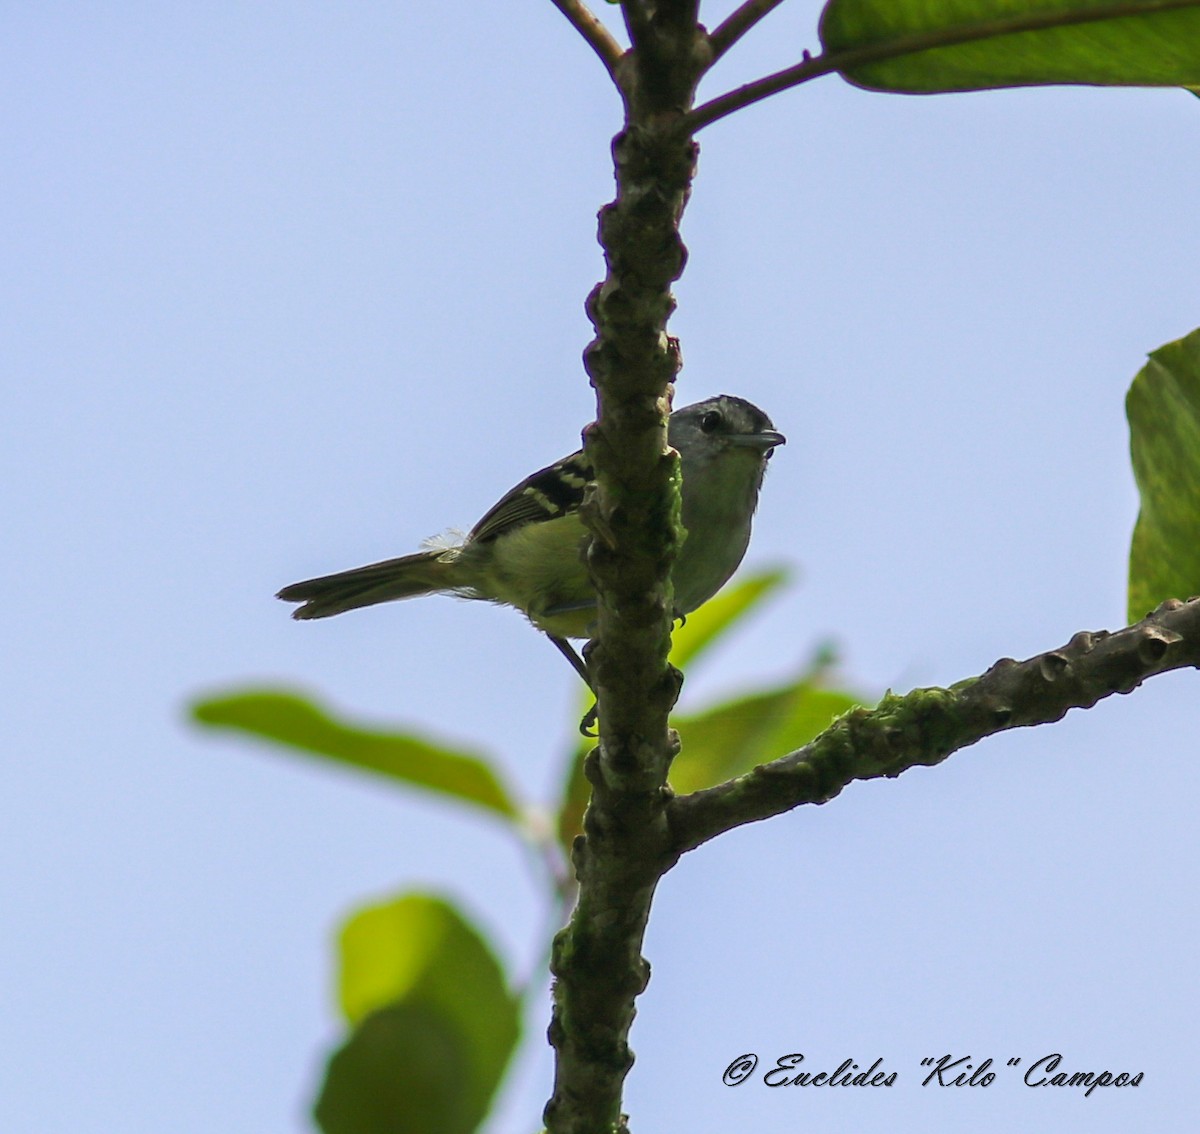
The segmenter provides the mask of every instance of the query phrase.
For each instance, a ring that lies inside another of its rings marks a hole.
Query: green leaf
[[[460,1088],[460,1078],[468,1053],[459,1036],[439,1012],[420,1002],[408,1002],[379,1010],[368,1017],[330,1059],[313,1114],[324,1134],[469,1134],[478,1127],[481,1116],[472,1111],[466,1092]]]
[[[682,669],[695,660],[747,614],[786,583],[789,577],[788,571],[782,567],[755,573],[726,588],[694,612],[688,615],[683,625],[676,628],[672,636],[671,663]]]
[[[1129,565],[1128,620],[1137,621],[1166,597],[1185,599],[1200,592],[1200,330],[1154,351],[1131,385],[1125,405],[1131,433],[1131,456],[1141,504],[1132,540]]]
[[[748,771],[752,767],[802,746],[824,731],[837,716],[866,701],[847,691],[825,688],[806,676],[777,688],[732,700],[693,716],[680,717],[673,722],[680,735],[682,749],[670,772],[670,784],[679,794],[706,788]]]
[[[1194,86],[1200,83],[1200,0],[830,0],[821,15],[820,36],[826,55],[852,53],[838,68],[848,81],[869,89],[907,93],[929,93],[1057,83],[1140,86]]]
[[[411,785],[429,789],[484,808],[510,819],[518,817],[518,807],[484,758],[451,750],[416,736],[379,731],[334,718],[329,712],[299,695],[285,691],[248,689],[198,701],[190,709],[194,720],[208,726],[232,729],[312,755],[321,756]]]
[[[478,932],[448,903],[431,895],[411,894],[360,910],[345,923],[340,936],[340,1003],[345,1017],[355,1027],[348,1041],[331,1059],[315,1112],[325,1134],[393,1134],[397,1132],[452,1134],[474,1130],[482,1120],[519,1038],[519,1002],[507,988],[500,965]]]

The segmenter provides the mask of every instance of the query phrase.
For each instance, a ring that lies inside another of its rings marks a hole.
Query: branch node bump
[[[678,754],[681,749],[681,742],[679,734],[677,730],[673,728],[669,730],[668,739],[668,746],[667,755],[673,760]]]
[[[600,763],[599,748],[595,747],[584,757],[584,774],[590,785],[594,788],[602,787],[604,783],[603,773]]]
[[[1068,644],[1068,649],[1080,654],[1089,653],[1101,641],[1109,635],[1106,631],[1091,632],[1087,631],[1080,631],[1073,635]]]
[[[1070,667],[1070,660],[1062,653],[1055,651],[1044,654],[1040,659],[1039,667],[1042,678],[1048,683],[1056,681]]]
[[[1160,662],[1172,645],[1182,640],[1182,636],[1176,633],[1157,626],[1147,630],[1138,646],[1138,655],[1140,660],[1149,667]]]

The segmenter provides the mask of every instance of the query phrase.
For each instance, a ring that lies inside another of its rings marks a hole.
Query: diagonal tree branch
[[[609,74],[615,78],[615,69],[624,52],[620,45],[603,24],[582,0],[551,0],[584,39],[593,49],[604,64]]]
[[[805,747],[724,784],[674,799],[667,808],[675,852],[680,855],[735,827],[785,812],[803,803],[827,803],[855,780],[897,776],[912,767],[937,765],[958,750],[1003,730],[1057,722],[1072,708],[1089,708],[1113,693],[1129,693],[1154,674],[1200,665],[1200,597],[1188,601],[1168,600],[1141,621],[1117,632],[1078,632],[1067,645],[1019,663],[1007,657],[998,661],[985,673],[945,689],[920,689],[903,696],[887,695],[875,710],[853,709]]]
[[[888,57],[878,52],[869,58],[846,61],[843,57],[824,55],[813,57],[806,50],[801,62],[790,67],[744,85],[704,103],[691,112],[686,127],[694,133],[737,111],[785,90],[824,75],[836,72],[840,67],[863,62],[872,62]]]
[[[709,42],[712,49],[714,62],[722,56],[763,18],[784,1],[782,0],[748,0],[727,17],[709,36]]]

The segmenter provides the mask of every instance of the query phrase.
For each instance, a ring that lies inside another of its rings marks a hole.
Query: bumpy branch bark
[[[681,854],[736,826],[777,815],[804,803],[826,803],[854,780],[897,776],[912,767],[936,765],[957,751],[999,731],[1056,722],[1071,708],[1089,708],[1113,693],[1129,693],[1153,675],[1175,669],[1200,666],[1200,598],[1185,603],[1170,599],[1140,622],[1114,633],[1078,632],[1067,645],[1021,662],[1002,658],[985,673],[945,689],[920,689],[903,696],[888,695],[875,710],[858,709],[846,714],[809,745],[724,784],[673,800],[667,809],[675,853]]]
[[[680,676],[667,664],[672,608],[669,574],[679,539],[677,457],[666,444],[666,420],[680,352],[665,328],[675,303],[670,288],[683,270],[686,254],[678,229],[695,170],[696,144],[679,124],[693,103],[695,86],[710,58],[707,39],[696,21],[696,0],[630,0],[623,5],[633,45],[614,70],[627,111],[624,127],[612,142],[617,186],[616,199],[599,212],[599,233],[608,273],[586,302],[596,336],[584,353],[585,366],[597,393],[597,421],[585,431],[585,444],[596,469],[596,489],[584,510],[593,538],[588,561],[599,596],[598,629],[586,655],[599,707],[600,745],[586,764],[593,796],[573,858],[580,889],[575,915],[556,940],[550,968],[556,977],[550,1039],[557,1052],[555,1088],[544,1114],[552,1134],[595,1134],[625,1129],[620,1110],[622,1084],[633,1060],[627,1041],[636,998],[648,978],[641,946],[655,884],[674,861],[665,815],[667,770],[678,744],[666,721],[677,696]]]

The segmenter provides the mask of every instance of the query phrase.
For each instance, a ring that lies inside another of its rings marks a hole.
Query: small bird
[[[361,607],[433,593],[443,593],[516,607],[555,644],[587,682],[586,668],[566,639],[590,637],[597,603],[583,556],[589,535],[578,512],[593,469],[581,450],[526,478],[501,498],[460,542],[293,584],[278,592],[279,599],[303,604],[292,613],[296,619],[323,618]],[[675,411],[668,420],[668,440],[681,457],[681,512],[686,535],[672,569],[676,614],[687,615],[715,595],[736,570],[746,551],[767,459],[786,440],[763,411],[742,398],[720,395]]]

